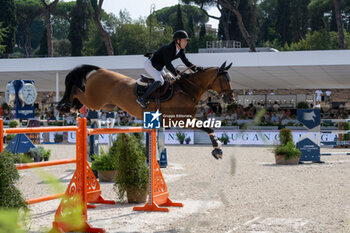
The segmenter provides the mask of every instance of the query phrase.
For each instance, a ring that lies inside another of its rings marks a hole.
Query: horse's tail
[[[71,108],[73,108],[77,110],[81,108],[83,106],[78,99],[74,99],[72,103],[71,101],[70,103],[70,98],[72,93],[72,89],[74,86],[84,91],[85,91],[85,85],[87,77],[88,74],[93,71],[95,71],[101,68],[96,66],[90,65],[81,65],[81,66],[74,68],[66,77],[65,82],[65,86],[66,86],[64,95],[60,101],[57,106],[57,110],[62,113],[66,113],[70,112]]]

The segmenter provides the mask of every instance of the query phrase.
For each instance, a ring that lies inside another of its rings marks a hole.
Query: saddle
[[[156,101],[166,101],[170,99],[173,95],[174,89],[172,83],[170,79],[164,79],[164,84],[155,91],[153,92],[149,98],[151,100]],[[143,95],[146,91],[150,84],[151,85],[154,81],[154,80],[141,73],[141,78],[138,79],[135,86],[135,93],[137,97]]]

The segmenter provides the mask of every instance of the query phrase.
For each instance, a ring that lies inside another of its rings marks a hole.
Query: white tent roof
[[[319,89],[350,88],[350,50],[329,50],[327,51],[278,52],[238,53],[209,53],[187,54],[187,56],[192,63],[206,67],[219,66],[225,61],[234,63],[229,71],[231,78],[232,85],[234,89]],[[28,80],[35,80],[38,91],[56,91],[56,73],[59,77],[59,90],[64,91],[64,79],[67,73],[76,66],[83,64],[90,64],[116,71],[136,79],[142,72],[144,74],[143,65],[146,58],[141,55],[132,55],[128,56],[114,56],[80,57],[38,58],[14,59],[0,59],[0,92],[4,92],[7,82],[11,80],[21,79]],[[173,63],[175,66],[182,63],[179,59]]]

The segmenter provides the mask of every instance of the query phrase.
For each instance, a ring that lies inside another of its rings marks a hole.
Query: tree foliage
[[[16,9],[16,18],[17,16],[19,26],[18,31],[20,36],[19,38],[19,42],[24,51],[25,56],[27,57],[31,57],[32,51],[32,27],[34,23],[42,14],[43,8],[40,2],[40,0],[17,0],[15,1]]]
[[[48,44],[48,34],[45,25],[48,17],[52,26],[53,56],[89,56],[113,54],[118,55],[141,54],[155,50],[172,40],[172,34],[175,30],[182,29],[186,30],[192,39],[186,48],[187,52],[197,52],[199,48],[206,48],[206,42],[219,39],[241,41],[243,47],[249,46],[254,51],[255,45],[272,47],[282,50],[331,49],[348,48],[348,33],[350,29],[350,0],[296,0],[292,1],[280,0],[183,0],[182,4],[178,4],[157,10],[150,16],[133,20],[125,9],[117,15],[105,12],[102,8],[103,0],[80,0],[67,2],[59,1],[55,7],[50,9],[50,18],[45,14],[44,7],[40,0],[0,0],[0,6],[5,10],[0,11],[0,55],[14,53],[10,56],[45,56],[49,55]],[[210,17],[219,20],[219,28],[217,33],[205,29],[205,25]],[[209,15],[207,10],[216,6],[219,10],[219,15]],[[17,30],[15,43],[11,40]],[[47,4],[55,2],[55,0],[43,1]],[[338,35],[338,42],[334,40]],[[337,2],[339,7],[334,8]]]
[[[0,45],[5,48],[4,54],[9,54],[13,52],[13,50],[15,43],[15,36],[17,23],[16,14],[16,9],[14,0],[0,0],[0,4],[1,8],[0,13],[0,22],[2,22],[2,28],[6,28],[6,32],[4,31],[3,30],[2,42]]]
[[[70,41],[72,46],[71,47],[72,50],[71,53],[72,56],[81,56],[82,54],[83,44],[83,40],[87,39],[89,25],[92,15],[92,8],[90,2],[91,1],[77,0],[75,6],[72,11],[68,38]]]
[[[4,53],[5,51],[6,45],[3,44],[4,39],[6,35],[6,30],[7,32],[6,28],[2,27],[2,24],[4,23],[0,22],[0,54]]]
[[[208,22],[209,18],[207,15],[206,15],[197,7],[189,5],[179,5],[181,9],[182,18],[184,27],[183,29],[187,31],[191,31],[192,30],[188,27],[190,26],[189,20],[193,19],[193,23],[194,27],[197,27]],[[176,22],[178,8],[178,4],[177,6],[166,7],[156,11],[154,13],[158,21],[164,25],[168,25],[174,30],[172,31],[176,31],[176,27],[175,25],[177,21]]]

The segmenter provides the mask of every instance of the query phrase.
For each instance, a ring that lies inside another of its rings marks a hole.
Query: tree
[[[60,1],[53,10],[52,15],[53,15],[52,19],[53,37],[54,38],[60,40],[67,39],[69,34],[69,30],[72,12],[75,6],[75,2],[71,1],[72,2],[64,2]]]
[[[334,9],[336,20],[338,32],[339,46],[340,49],[345,49],[344,40],[344,35],[342,19],[341,13],[341,9],[340,0],[333,0],[334,5]]]
[[[17,23],[16,14],[16,10],[14,0],[0,0],[1,11],[0,12],[0,22],[2,22],[2,28],[6,28],[6,32],[3,36],[3,40],[1,44],[0,43],[1,46],[5,46],[5,51],[3,52],[7,55],[13,52],[13,50],[15,43],[15,36]]]
[[[149,46],[147,42],[149,38],[149,29],[148,25],[142,18],[136,21],[132,21],[128,12],[126,11],[121,11],[118,17],[113,20],[116,25],[116,32],[111,36],[112,40],[113,46],[118,51],[118,55],[145,54],[143,53],[149,52]],[[165,44],[170,42],[172,38],[173,31],[171,27],[167,25],[164,25],[156,20],[155,17],[152,17],[152,29],[151,31],[152,35],[151,48],[159,48]],[[134,43],[130,43],[131,40]]]
[[[33,23],[42,13],[42,6],[39,0],[16,0],[15,4],[16,8],[16,13],[18,21],[20,27],[19,29],[23,28],[25,38],[23,42],[24,53],[26,57],[31,57],[32,51],[31,27]]]
[[[53,2],[50,2],[50,0],[41,0],[42,3],[44,8],[44,13],[46,25],[47,35],[47,41],[48,53],[48,57],[53,57],[53,50],[52,37],[52,33],[51,16],[52,10],[54,9],[58,2],[58,0],[53,0]]]
[[[147,29],[143,23],[139,22],[136,22],[132,24],[124,24],[120,26],[122,27],[117,28],[117,35],[124,35],[122,36],[117,37],[117,52],[118,50],[120,55],[143,54],[147,52]],[[132,43],[129,42],[132,41]]]
[[[224,19],[228,21],[227,22],[228,32],[224,32],[225,28],[224,23],[222,17],[220,20],[219,30],[218,34],[219,38],[226,40],[232,40],[241,41],[243,46],[248,46],[244,38],[238,25],[238,21],[236,16],[229,10],[223,7],[222,12],[227,18]],[[255,1],[247,0],[241,0],[240,4],[238,9],[241,14],[243,22],[253,41],[255,41],[257,36],[256,35],[257,9]],[[228,35],[230,37],[227,37],[227,33]]]
[[[191,22],[190,24],[191,16],[193,19],[193,23],[195,31],[199,25],[204,24],[208,22],[209,18],[201,9],[195,6],[189,5],[180,5],[182,17],[184,28],[181,28],[187,31],[191,31],[190,26]],[[158,22],[159,22],[164,25],[162,26],[168,25],[175,31],[176,26],[175,25],[177,21],[177,15],[178,5],[174,5],[176,6],[166,7],[161,9],[154,12],[154,14]]]
[[[5,49],[6,49],[6,45],[4,45],[2,44],[6,35],[6,28],[3,28],[2,26],[2,22],[0,22],[0,54],[4,53]]]
[[[295,42],[299,41],[300,39],[304,38],[307,32],[309,18],[308,7],[310,0],[295,0],[290,6],[290,27],[289,25],[290,31],[290,41]]]
[[[184,30],[185,29],[184,26],[183,20],[181,7],[179,3],[177,6],[176,22],[175,26],[174,31],[180,30]]]
[[[265,0],[258,4],[258,12],[257,27],[258,31],[257,35],[257,42],[255,42],[261,46],[264,46],[264,42],[268,41],[272,41],[276,40],[277,36],[276,29],[276,18],[278,13],[276,10],[277,4],[277,0]]]
[[[200,7],[205,13],[204,8],[207,7],[216,6],[219,10],[221,14],[220,18],[218,19],[222,19],[223,29],[226,41],[230,36],[230,29],[229,18],[230,16],[226,14],[225,9],[228,10],[233,13],[236,17],[238,26],[241,33],[248,46],[250,49],[250,51],[255,52],[255,43],[249,32],[248,32],[244,23],[243,20],[242,16],[239,10],[241,0],[185,0],[186,3],[190,3],[192,2],[200,6]],[[219,18],[210,15],[206,13],[208,16],[217,19]],[[255,3],[257,1],[253,1],[255,5]]]
[[[74,8],[72,11],[68,40],[69,39],[71,43],[72,52],[71,53],[72,56],[81,56],[82,54],[83,44],[83,40],[85,40],[87,36],[89,26],[89,22],[91,18],[92,14],[91,3],[84,0],[77,0]]]
[[[335,21],[336,22],[336,26],[338,33],[338,40],[340,50],[345,48],[344,37],[343,25],[342,14],[342,9],[349,9],[350,5],[350,1],[346,0],[341,1],[339,0],[311,0],[310,4],[309,5],[309,9],[312,13],[317,12],[327,13],[331,12],[332,20],[331,18],[331,23]],[[334,18],[336,20],[333,20],[333,16]]]
[[[94,20],[98,28],[99,34],[100,32],[101,37],[104,42],[105,46],[107,49],[108,55],[114,55],[114,53],[110,35],[109,34],[103,27],[101,21],[101,12],[103,1],[104,0],[99,0],[97,6],[97,1],[95,0],[91,0],[92,6],[94,10]]]
[[[42,55],[43,56],[48,54],[48,49],[47,44],[48,46],[47,39],[47,33],[46,28],[45,28],[44,32],[40,41],[40,48],[38,52],[37,53],[38,55]]]
[[[232,1],[231,2],[228,0],[218,0],[218,3],[223,7],[233,12],[237,19],[237,23],[242,35],[246,42],[251,52],[256,52],[255,45],[255,43],[253,39],[247,30],[245,26],[243,21],[242,16],[239,10],[240,0]]]

